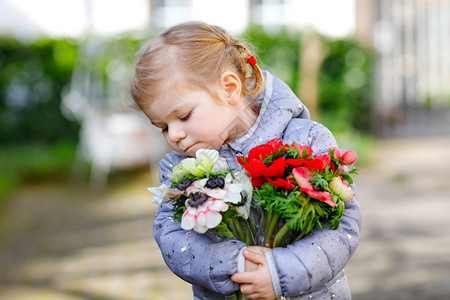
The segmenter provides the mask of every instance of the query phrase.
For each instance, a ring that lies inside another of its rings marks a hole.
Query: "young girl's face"
[[[170,148],[179,153],[184,155],[195,156],[195,152],[199,149],[214,149],[218,150],[223,144],[231,141],[239,136],[238,121],[239,109],[237,105],[228,102],[226,96],[222,97],[220,103],[216,100],[205,90],[198,88],[184,88],[182,89],[172,89],[151,102],[144,110],[144,112],[154,125],[160,128]]]

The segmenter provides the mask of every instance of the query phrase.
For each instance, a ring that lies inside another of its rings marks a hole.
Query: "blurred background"
[[[354,299],[449,299],[450,251],[450,178],[447,171],[450,167],[450,0],[228,0],[116,0],[0,0],[0,299],[192,299],[191,287],[172,274],[165,265],[152,235],[152,224],[156,208],[145,188],[157,185],[158,160],[168,151],[159,133],[132,105],[127,89],[135,53],[143,43],[169,26],[188,20],[201,20],[221,26],[255,46],[258,62],[288,83],[311,111],[313,117],[331,129],[341,147],[358,151],[360,175],[356,179],[364,220],[360,246],[346,269]]]

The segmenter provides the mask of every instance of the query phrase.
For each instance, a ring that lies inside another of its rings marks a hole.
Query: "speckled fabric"
[[[360,209],[355,196],[352,200],[346,202],[346,211],[337,230],[322,229],[290,246],[272,250],[282,295],[291,299],[351,299],[350,292],[343,270],[357,247],[361,222]],[[234,240],[222,240],[213,233],[199,234],[193,231],[182,230],[179,223],[172,216],[172,208],[170,204],[164,204],[159,207],[154,223],[153,232],[166,264],[179,277],[192,284],[195,299],[226,299],[226,295],[235,291],[240,287],[229,278],[237,271],[237,261],[240,250],[246,246],[243,242]],[[247,134],[230,144],[223,146],[219,151],[220,155],[226,159],[230,167],[236,170],[242,170],[236,159],[236,155],[247,155],[251,148],[265,143],[274,138],[282,138],[285,143],[295,142],[311,146],[315,154],[325,154],[329,147],[336,145],[334,137],[323,125],[309,120],[309,112],[284,82],[265,71],[266,80],[264,89],[258,96],[254,105],[260,112],[254,125]],[[160,179],[162,183],[170,184],[167,174],[171,174],[171,169],[186,157],[173,152],[168,154],[160,161]]]

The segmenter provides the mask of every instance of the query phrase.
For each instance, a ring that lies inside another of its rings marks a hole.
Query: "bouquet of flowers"
[[[196,152],[196,158],[186,158],[173,168],[173,175],[169,177],[171,181],[171,186],[162,185],[158,187],[147,189],[154,194],[153,203],[172,202],[173,206],[174,218],[180,222],[182,228],[186,230],[193,230],[199,233],[205,233],[210,229],[216,232],[221,237],[237,239],[246,242],[249,246],[254,244],[253,238],[255,233],[254,222],[250,222],[250,206],[252,199],[252,184],[245,171],[235,172],[227,167],[225,159],[219,156],[218,150],[201,149]]]
[[[317,229],[327,226],[331,229],[337,229],[341,218],[344,212],[344,201],[349,200],[355,195],[346,182],[353,183],[350,174],[357,174],[356,168],[349,171],[347,166],[353,165],[357,159],[356,152],[331,147],[327,154],[313,156],[313,152],[310,146],[297,145],[294,141],[291,145],[283,144],[281,140],[273,139],[266,144],[255,147],[249,153],[247,157],[238,157],[238,161],[250,175],[254,190],[253,200],[254,204],[254,210],[259,217],[255,241],[257,245],[265,246],[270,248],[292,244]],[[262,210],[257,214],[258,209]]]

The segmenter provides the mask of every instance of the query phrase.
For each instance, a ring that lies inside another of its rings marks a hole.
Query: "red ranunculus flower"
[[[285,163],[286,165],[297,166],[301,166],[308,162],[309,161],[311,160],[299,159],[285,159]]]
[[[251,181],[252,185],[256,188],[261,188],[261,187],[266,181],[265,177],[258,177],[254,179],[251,179]]]
[[[264,162],[258,159],[248,159],[246,164],[243,164],[243,166],[249,173],[252,180],[252,184],[259,187],[270,178],[279,178],[283,176],[285,171],[285,161],[284,157],[280,157],[274,161],[271,165],[267,166]]]
[[[292,179],[290,178],[286,179],[288,180],[281,178],[277,178],[276,180],[272,180],[272,179],[268,177],[266,178],[269,183],[275,186],[280,188],[284,188],[288,190],[292,190],[296,187],[295,186],[292,182]]]
[[[305,165],[307,167],[312,170],[316,171],[320,171],[324,172],[327,165],[328,165],[332,166],[331,162],[331,158],[329,154],[324,154],[322,155],[318,155],[314,156],[313,160],[308,161]]]
[[[272,139],[267,144],[261,145],[255,147],[250,150],[248,156],[248,160],[255,159],[263,160],[268,156],[272,154],[277,150],[283,148],[283,144],[282,140]],[[281,151],[285,151],[284,149]]]

